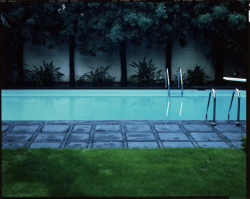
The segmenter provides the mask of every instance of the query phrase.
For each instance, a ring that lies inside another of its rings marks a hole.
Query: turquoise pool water
[[[124,90],[118,89],[99,89],[87,90],[75,89],[41,90],[2,90],[2,120],[205,120],[208,98],[210,90],[205,90],[201,91],[195,90],[184,90],[183,97],[181,97],[180,90],[171,90],[171,97],[168,97],[168,91],[164,89],[159,90],[133,89]],[[233,90],[223,90],[215,89],[217,101],[216,108],[216,120],[227,120],[228,111]],[[240,120],[246,120],[246,91],[240,90],[241,99]],[[237,95],[235,95],[231,110],[231,114],[230,120],[236,120],[237,108]],[[211,99],[208,115],[208,119],[212,121],[212,116],[213,100]]]

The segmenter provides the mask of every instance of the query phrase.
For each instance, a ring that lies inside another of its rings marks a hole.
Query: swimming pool
[[[2,120],[205,120],[208,98],[210,90],[191,90],[185,89],[182,98],[180,90],[171,90],[171,97],[168,97],[168,93],[167,89],[158,89],[160,90],[146,89],[50,89],[36,90],[30,89],[20,90],[10,90],[4,89],[2,92]],[[230,103],[233,90],[226,90],[216,89],[216,120],[227,120]],[[246,120],[246,90],[240,90],[241,99],[240,110],[240,120]],[[230,120],[236,120],[237,110],[237,95],[235,95],[231,110]],[[208,120],[212,120],[213,108],[213,100],[211,99],[208,115]]]

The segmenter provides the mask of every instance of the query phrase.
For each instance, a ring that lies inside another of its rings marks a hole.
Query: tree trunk
[[[223,49],[223,40],[216,36],[214,39],[213,47],[215,59],[215,84],[218,85],[223,85],[223,70],[225,55],[225,49]]]
[[[217,58],[215,65],[215,81],[216,85],[223,85],[223,68],[225,56],[224,53],[218,53]]]
[[[22,86],[24,82],[24,75],[23,60],[23,47],[24,41],[22,37],[19,37],[18,41],[17,54],[17,59],[18,75],[18,81]]]
[[[124,40],[120,46],[120,55],[121,71],[121,85],[123,86],[127,86],[127,74],[126,59],[126,45]]]
[[[70,64],[69,62],[70,72],[70,85],[72,88],[75,84],[75,73],[74,64],[74,60],[75,44],[75,35],[72,35],[72,37],[70,41],[70,47],[69,60]]]
[[[166,53],[166,68],[168,68],[169,73],[169,77],[171,81],[172,70],[171,69],[172,66],[171,65],[172,54],[172,51],[171,46],[172,48],[171,42],[168,42],[167,40],[166,45],[166,49],[165,47]],[[163,71],[164,73],[165,75],[165,71]]]

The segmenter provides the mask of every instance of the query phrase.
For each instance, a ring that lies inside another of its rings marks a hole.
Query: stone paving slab
[[[93,144],[93,148],[123,148],[123,146],[122,142],[94,142]]]
[[[159,148],[158,143],[156,142],[128,142],[128,148],[131,148],[129,149],[134,148]]]
[[[83,134],[71,134],[68,140],[70,142],[87,141],[88,141],[89,137],[89,134],[85,134],[87,133]]]
[[[11,142],[13,143],[9,142],[7,143],[2,143],[2,148],[6,148],[13,149],[18,148],[25,147],[26,143],[15,143]]]
[[[64,133],[68,131],[70,126],[69,125],[59,124],[53,124],[51,125],[44,125],[43,129],[42,127],[42,132],[45,133]]]
[[[233,141],[241,141],[241,139],[247,134],[243,133],[235,133],[229,132],[231,133],[221,133],[230,140]]]
[[[7,134],[6,133],[2,133],[2,138],[6,136]]]
[[[194,148],[194,145],[190,142],[162,142],[162,143],[165,149],[166,148],[182,148],[186,147],[190,148]]]
[[[161,124],[158,124],[154,125],[154,126],[157,132],[182,132],[182,131],[179,125],[177,124],[167,124],[163,125]]]
[[[205,124],[183,124],[184,128],[188,130],[189,131],[200,131],[198,132],[207,131],[213,131],[211,127]]]
[[[28,141],[32,136],[32,134],[17,134],[11,133],[13,134],[8,134],[1,140],[6,141],[15,141],[13,142]]]
[[[18,125],[14,126],[11,130],[10,133],[21,133],[19,134],[24,133],[29,133],[33,134],[34,133],[38,130],[39,126],[40,125],[27,125],[29,126],[25,125]]]
[[[183,140],[189,140],[187,136],[183,133],[160,133],[158,134],[161,140],[174,140],[178,141]]]
[[[120,133],[102,133],[104,134],[100,133],[95,133],[94,136],[93,140],[94,138],[95,142],[96,140],[101,141],[117,141],[122,140],[122,134]]]
[[[83,148],[87,148],[88,144],[89,143],[79,142],[67,142],[64,148],[73,148],[78,149]]]
[[[241,142],[231,142],[235,148],[240,149],[242,148],[241,144],[243,143]]]
[[[241,125],[246,129],[246,124]]]
[[[121,132],[121,126],[119,125],[96,125],[95,128],[95,132]]]
[[[145,125],[141,124],[139,125],[125,125],[125,128],[127,132],[141,132],[152,131],[150,127],[150,125]]]
[[[1,127],[2,129],[2,133],[4,133],[9,129],[10,125],[2,125]]]
[[[32,143],[29,148],[59,148],[61,144],[60,142],[47,142],[43,143]]]
[[[197,142],[198,146],[205,148],[230,148],[230,146],[224,142]]]
[[[152,133],[127,133],[126,136],[127,136],[127,140],[132,141],[149,141],[154,140],[152,141],[156,140],[154,134]]]
[[[90,132],[91,129],[91,125],[75,125],[73,128],[72,133],[86,133]]]
[[[238,132],[243,130],[240,128],[240,127],[233,124],[218,124],[213,128],[215,128],[220,131],[227,131]]]
[[[206,133],[208,134],[200,133],[191,133],[189,134],[193,137],[195,141],[224,141],[215,133]]]
[[[38,134],[36,138],[35,138],[33,142],[49,141],[63,141],[64,137],[65,137],[66,133],[56,133],[58,134],[50,133],[44,133],[42,134]]]
[[[73,120],[71,121],[2,121],[2,148],[30,147],[33,148],[45,147],[56,148],[127,148],[145,148],[168,147],[212,147],[241,148],[241,137],[246,134],[246,122],[242,121],[240,127],[236,126],[234,121],[224,121],[218,120],[216,126],[211,126],[209,121],[175,121],[153,120],[109,120],[105,121],[93,120]]]

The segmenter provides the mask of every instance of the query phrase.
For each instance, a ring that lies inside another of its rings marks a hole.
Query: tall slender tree
[[[186,38],[190,30],[190,26],[189,22],[191,18],[189,11],[191,4],[187,2],[183,3],[177,2],[160,2],[155,4],[155,8],[151,11],[153,16],[152,17],[154,20],[153,28],[150,28],[147,34],[148,41],[151,43],[156,43],[161,47],[165,48],[166,60],[166,66],[169,70],[170,77],[171,79],[172,69],[171,71],[172,65],[172,45],[174,41],[178,41],[183,47],[186,43]]]

